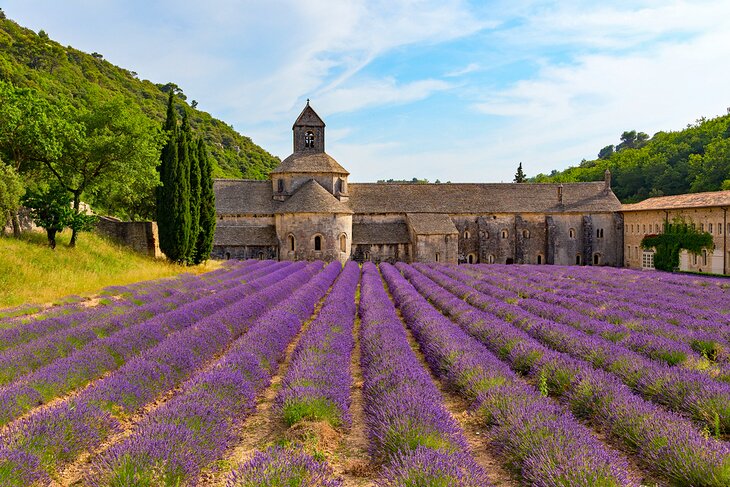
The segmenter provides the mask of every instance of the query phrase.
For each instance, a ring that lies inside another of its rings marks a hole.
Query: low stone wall
[[[99,217],[96,227],[96,231],[113,239],[129,247],[138,252],[146,254],[153,257],[164,257],[159,247],[159,239],[157,222],[124,222],[113,218],[105,217]]]

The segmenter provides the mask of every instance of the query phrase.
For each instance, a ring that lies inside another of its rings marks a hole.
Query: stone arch
[[[310,130],[305,132],[305,148],[314,148],[315,136],[313,131]]]
[[[320,252],[322,251],[323,243],[323,236],[320,234],[315,234],[313,237],[313,247],[315,252]]]
[[[347,236],[344,232],[339,237],[340,252],[346,252],[347,246]]]
[[[470,264],[475,264],[477,260],[476,255],[473,253],[469,253],[467,256],[467,263]]]
[[[496,263],[495,262],[495,256],[493,254],[489,254],[487,257],[487,263],[492,264]]]
[[[536,263],[539,265],[543,264],[543,258],[542,254],[538,254],[536,257]]]
[[[530,237],[530,231],[526,229],[525,228],[522,232],[522,235],[524,239],[529,239]]]
[[[287,241],[288,247],[287,245],[288,250],[292,252],[296,250],[296,239],[293,234],[289,233],[287,237]]]
[[[465,230],[463,236],[465,240],[467,240],[471,238],[471,235],[469,231],[467,230]]]
[[[501,232],[501,238],[503,239],[507,239],[509,236],[509,230],[505,229],[502,229]]]
[[[597,252],[593,254],[593,265],[596,266],[600,265],[601,263],[601,254]]]
[[[575,265],[582,265],[582,257],[580,253],[576,254],[575,263]]]
[[[576,237],[576,230],[574,228],[570,228],[569,231],[569,238],[571,239],[575,239]]]

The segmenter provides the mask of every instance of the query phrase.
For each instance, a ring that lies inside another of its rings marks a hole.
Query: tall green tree
[[[68,192],[64,188],[57,184],[53,184],[48,188],[32,189],[27,191],[22,200],[24,205],[30,209],[33,220],[36,225],[46,230],[48,242],[51,249],[55,249],[56,245],[56,234],[63,231],[66,227],[72,224],[74,217],[74,213],[71,207],[71,197]]]
[[[205,144],[202,139],[198,139],[197,150],[198,155],[197,159],[200,166],[201,181],[200,204],[200,228],[197,241],[194,263],[199,263],[208,259],[212,250],[216,223],[215,198],[213,187],[212,165],[207,153]]]
[[[517,183],[521,183],[526,182],[527,178],[523,171],[522,164],[520,161],[513,182]]]
[[[164,127],[167,136],[167,142],[161,153],[160,179],[162,184],[157,193],[157,208],[160,248],[170,260],[181,263],[185,262],[188,256],[187,252],[190,236],[190,226],[189,185],[188,149],[184,129],[178,128],[174,92],[169,92],[167,115]]]
[[[122,192],[128,187],[142,183],[150,189],[158,184],[155,169],[158,162],[162,137],[158,129],[144,116],[140,110],[123,98],[118,97],[108,101],[96,103],[89,109],[66,109],[66,117],[71,123],[61,136],[63,147],[60,155],[43,161],[46,168],[71,195],[75,215],[81,215],[80,203],[82,196],[88,191],[97,195],[107,193],[111,190]],[[71,247],[75,246],[79,229],[72,225]]]
[[[198,158],[198,142],[192,139],[192,134],[188,132],[189,146],[188,152],[189,162],[190,205],[191,224],[190,227],[190,238],[188,248],[188,262],[192,263],[197,259],[195,258],[198,236],[200,229],[200,209],[201,187],[201,170]]]
[[[4,231],[5,223],[17,210],[20,205],[20,199],[24,193],[23,185],[20,177],[16,171],[10,166],[4,163],[0,159],[0,231]]]

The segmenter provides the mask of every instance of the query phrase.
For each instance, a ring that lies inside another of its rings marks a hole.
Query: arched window
[[[501,232],[501,238],[504,239],[508,238],[509,236],[509,231],[507,229],[503,229]]]
[[[489,254],[487,257],[487,262],[490,264],[494,264],[495,260],[495,256],[493,254]]]
[[[342,252],[346,252],[347,244],[347,238],[346,234],[342,234],[341,236],[340,234],[340,251]]]
[[[440,253],[438,252],[436,252],[435,256],[435,260],[436,262],[440,262]]]
[[[278,193],[283,193],[284,191],[284,183],[283,179],[277,179],[277,189]]]
[[[598,253],[594,253],[593,256],[593,264],[594,266],[598,266],[600,263],[600,254]]]
[[[226,260],[230,260],[231,254],[230,256],[230,252],[226,252],[225,254],[225,258]]]
[[[471,236],[469,231],[467,230],[465,231],[464,232],[464,239],[466,240],[470,239]]]
[[[322,237],[318,235],[314,237],[314,250],[317,251],[321,251],[322,243]]]
[[[542,255],[538,254],[537,257],[537,264],[540,265],[543,263],[542,260],[543,259]]]
[[[467,262],[470,264],[474,264],[476,260],[476,259],[475,255],[470,253],[467,257]]]
[[[530,238],[530,234],[529,230],[525,229],[522,233],[523,238],[526,239]]]
[[[576,232],[574,228],[570,228],[569,231],[569,238],[571,239],[575,239],[576,237]]]
[[[315,137],[313,132],[308,130],[305,134],[305,148],[314,148],[314,143]]]
[[[288,246],[290,251],[295,251],[295,238],[292,234],[288,235]]]
[[[264,260],[264,252],[259,252],[258,255],[258,259],[260,260]]]
[[[576,254],[575,264],[578,265],[582,265],[582,258],[580,254]]]

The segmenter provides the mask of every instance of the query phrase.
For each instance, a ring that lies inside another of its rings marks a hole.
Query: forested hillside
[[[175,90],[178,100],[187,100],[175,83],[156,84],[147,80],[140,80],[135,72],[118,67],[103,59],[103,55],[96,53],[88,54],[70,47],[65,47],[50,39],[44,31],[33,32],[6,18],[0,9],[0,80],[12,83],[16,86],[34,89],[51,102],[70,103],[78,108],[84,108],[121,96],[140,107],[145,115],[161,126],[165,116],[168,91]],[[264,179],[280,160],[252,142],[250,138],[238,134],[232,127],[204,112],[194,108],[197,104],[192,99],[178,108],[188,110],[190,124],[196,136],[202,136],[207,143],[213,162],[214,177]]]
[[[555,170],[548,175],[540,174],[530,180],[540,182],[560,182],[593,181],[602,179],[605,169],[609,168],[612,174],[612,184],[615,194],[624,203],[636,202],[654,196],[730,189],[730,114],[712,119],[701,118],[683,130],[672,132],[659,132],[650,138],[644,132],[629,131],[622,133],[620,144],[607,146],[600,150],[597,160],[583,160],[578,166],[559,171]]]

